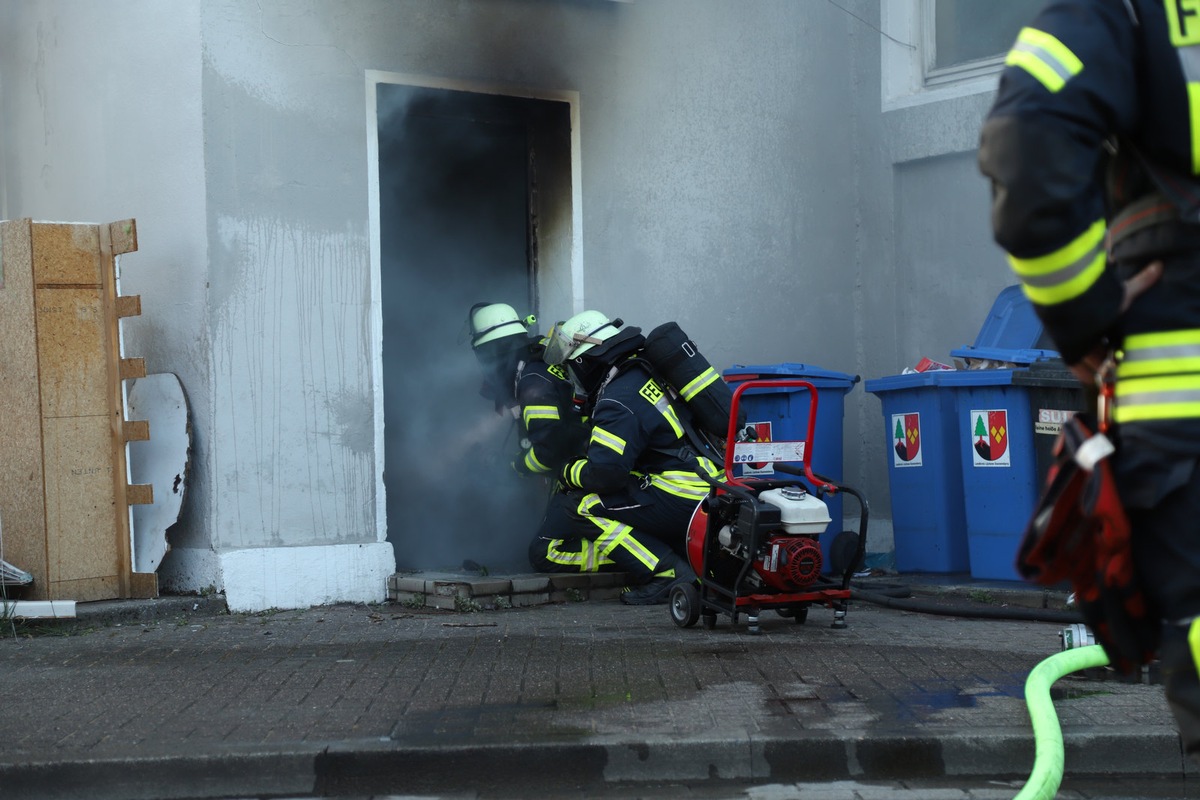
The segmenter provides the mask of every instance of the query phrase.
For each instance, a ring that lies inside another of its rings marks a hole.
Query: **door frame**
[[[370,276],[370,349],[374,420],[375,509],[377,541],[387,541],[387,511],[384,472],[383,319],[382,298],[380,192],[379,179],[379,131],[377,97],[379,84],[398,84],[418,88],[451,90],[568,103],[570,119],[571,224],[568,295],[572,314],[583,310],[583,274],[581,160],[579,92],[571,90],[544,90],[499,83],[481,82],[367,69],[365,78]],[[546,297],[540,272],[537,276],[539,297]]]

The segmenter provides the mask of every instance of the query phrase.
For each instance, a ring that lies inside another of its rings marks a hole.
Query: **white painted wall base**
[[[387,596],[386,579],[395,572],[394,549],[389,542],[296,547],[274,547],[227,551],[219,554],[228,607],[232,612],[260,611],[273,608],[302,608],[339,602],[382,602]]]

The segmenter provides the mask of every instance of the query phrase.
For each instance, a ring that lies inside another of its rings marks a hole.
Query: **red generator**
[[[687,536],[687,557],[700,582],[676,585],[669,596],[669,613],[677,626],[687,628],[701,620],[706,630],[715,627],[717,613],[725,613],[736,625],[740,614],[746,614],[749,634],[758,634],[760,613],[767,608],[802,625],[814,603],[832,608],[834,617],[832,627],[843,628],[850,595],[850,580],[864,557],[869,509],[864,497],[855,490],[814,474],[811,467],[818,398],[816,388],[809,381],[790,379],[756,379],[744,381],[734,389],[725,456],[723,481],[712,480],[712,489],[692,516]],[[738,441],[742,433],[735,430],[741,394],[754,387],[808,389],[810,400],[806,438],[802,441]],[[842,532],[831,546],[848,556],[841,576],[822,579],[823,564],[819,537],[832,521],[823,497],[839,492],[854,496],[860,504],[859,534]],[[758,479],[734,476],[734,465],[772,461],[774,472],[787,474],[788,478]]]

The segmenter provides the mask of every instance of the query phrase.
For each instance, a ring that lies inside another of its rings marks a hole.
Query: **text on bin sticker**
[[[739,464],[757,462],[780,462],[803,461],[806,443],[802,441],[784,441],[782,442],[754,442],[736,443],[734,449],[733,462]]]

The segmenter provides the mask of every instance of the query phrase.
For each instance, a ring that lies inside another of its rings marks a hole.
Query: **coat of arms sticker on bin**
[[[969,412],[973,445],[973,464],[977,467],[1011,467],[1007,410],[973,410]]]
[[[893,463],[895,467],[914,467],[922,465],[922,460],[920,426],[920,413],[902,413],[891,415],[894,443],[894,452]]]

